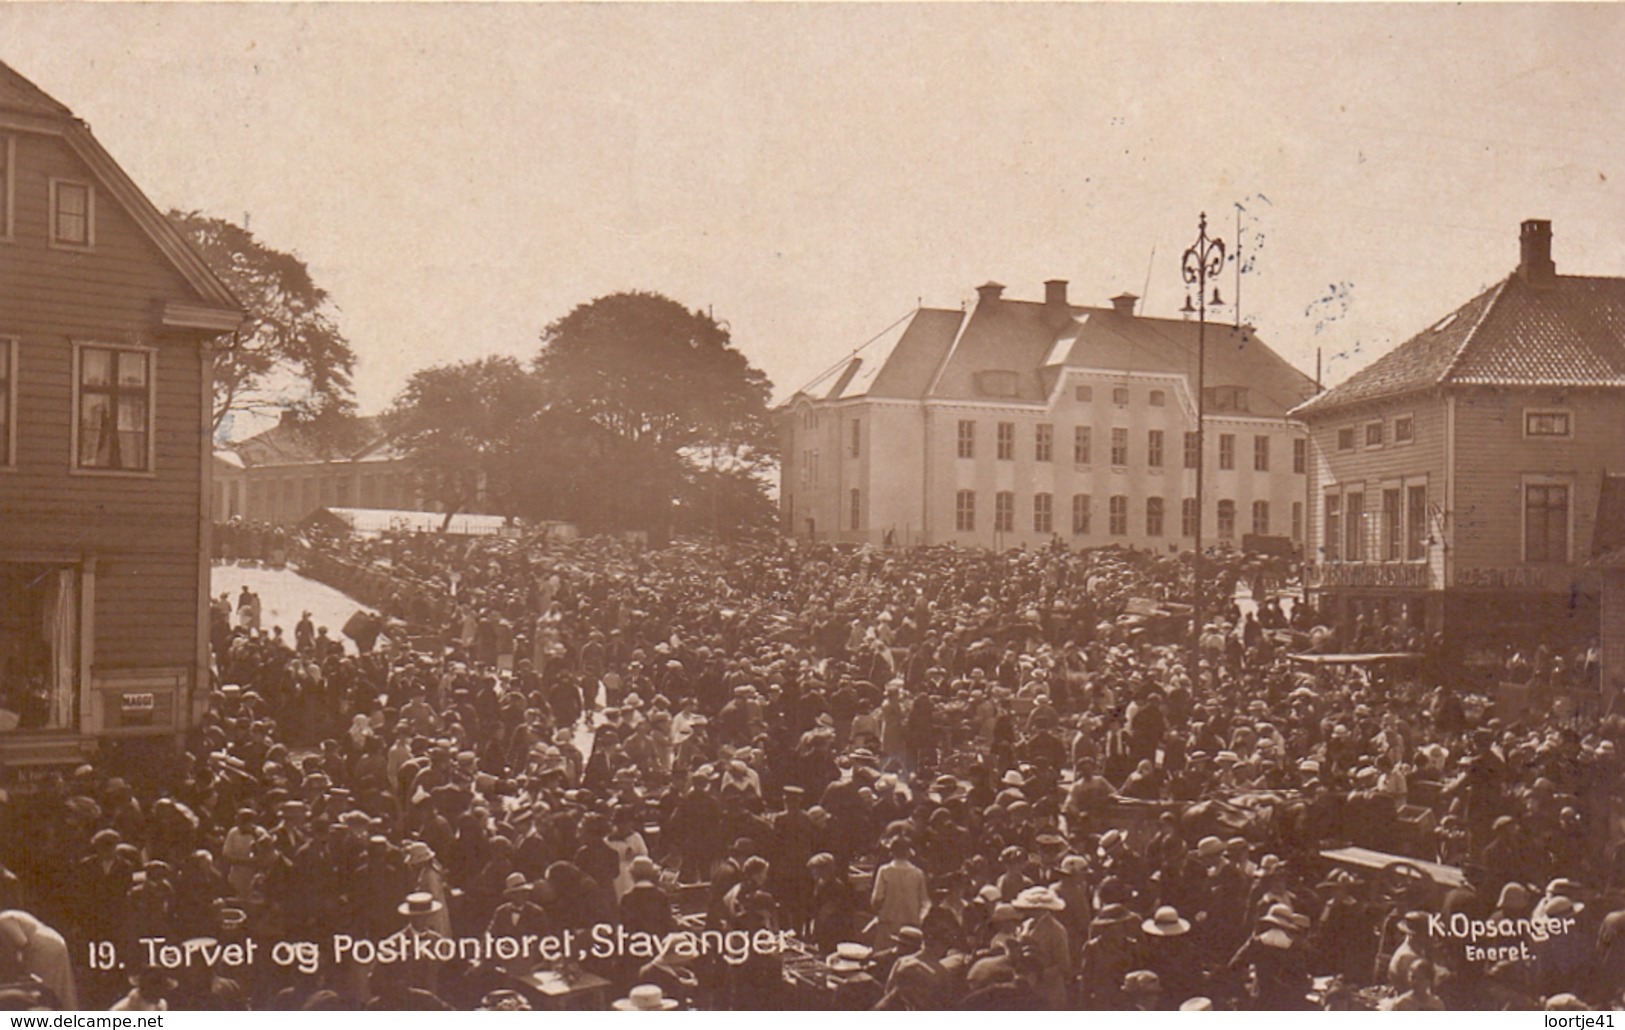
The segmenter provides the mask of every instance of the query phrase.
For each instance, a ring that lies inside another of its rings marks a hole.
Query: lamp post
[[[1207,282],[1221,274],[1225,259],[1225,246],[1221,239],[1208,237],[1205,212],[1200,215],[1198,238],[1183,254],[1182,272],[1185,283],[1196,288],[1196,302],[1194,307],[1188,291],[1183,311],[1188,315],[1194,310],[1198,316],[1198,347],[1196,381],[1196,403],[1197,407],[1195,501],[1192,620],[1189,662],[1194,685],[1200,661],[1200,645],[1203,623],[1202,571],[1203,549],[1205,445],[1205,338],[1206,310],[1211,305],[1216,307],[1222,304],[1216,285],[1210,302],[1207,298]]]

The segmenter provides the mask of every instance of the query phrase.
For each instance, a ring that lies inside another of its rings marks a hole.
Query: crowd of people
[[[1360,622],[1340,627],[1283,591],[1290,571],[1244,557],[1220,559],[1202,574],[1207,622],[1189,650],[1190,559],[1116,549],[989,552],[681,544],[656,550],[602,538],[563,543],[426,534],[369,540],[320,536],[236,556],[291,562],[372,608],[343,626],[257,626],[228,595],[218,602],[212,635],[218,683],[183,758],[125,774],[91,765],[0,801],[0,980],[15,998],[119,1008],[524,1008],[546,1003],[545,976],[616,1008],[1214,1009],[1614,1007],[1625,989],[1625,877],[1614,845],[1625,720],[1543,711],[1506,718],[1439,662],[1383,672],[1354,663],[1307,671],[1290,656],[1308,650],[1429,650],[1419,631]],[[596,940],[608,929],[653,944],[517,959],[460,943],[495,937]],[[1530,644],[1507,667],[1551,685],[1591,674],[1593,652]],[[230,945],[259,947],[257,962],[221,960]],[[291,942],[314,942],[322,960],[296,961]],[[156,938],[177,944],[186,962],[162,962]],[[385,942],[418,942],[386,961]]]

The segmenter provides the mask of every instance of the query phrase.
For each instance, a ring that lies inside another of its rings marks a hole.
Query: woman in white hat
[[[411,891],[425,893],[434,900],[438,907],[425,922],[425,927],[444,936],[451,936],[450,916],[446,906],[446,890],[444,873],[432,849],[425,842],[413,841],[406,846],[405,860],[411,879]]]

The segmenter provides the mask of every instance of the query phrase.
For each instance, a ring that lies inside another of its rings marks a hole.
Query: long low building
[[[795,393],[781,408],[781,524],[786,535],[818,541],[910,545],[948,542],[996,548],[1045,545],[1058,538],[1076,547],[1118,544],[1164,551],[1191,548],[1196,529],[1198,323],[1137,315],[1135,296],[1123,293],[1104,308],[1071,305],[1064,280],[1050,280],[1042,302],[1007,299],[1000,284],[982,285],[974,311],[924,308]],[[1239,548],[1247,535],[1296,549],[1305,539],[1307,436],[1287,412],[1315,394],[1315,384],[1259,340],[1251,327],[1208,324],[1204,384],[1206,444],[1202,533],[1205,547]]]

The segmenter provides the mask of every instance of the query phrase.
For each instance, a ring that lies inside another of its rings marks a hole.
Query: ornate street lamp
[[[1188,291],[1183,311],[1188,314],[1194,309],[1198,316],[1198,347],[1196,381],[1197,426],[1196,431],[1196,463],[1192,619],[1189,663],[1194,687],[1200,660],[1200,645],[1203,623],[1202,568],[1203,555],[1205,436],[1205,328],[1207,307],[1222,305],[1217,286],[1213,290],[1211,301],[1207,300],[1207,282],[1218,278],[1225,261],[1225,246],[1221,239],[1208,237],[1204,211],[1200,216],[1198,237],[1191,247],[1185,250],[1182,261],[1182,271],[1185,283],[1196,288],[1194,306]]]

